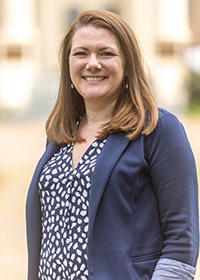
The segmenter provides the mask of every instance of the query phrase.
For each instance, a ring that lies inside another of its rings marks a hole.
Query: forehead
[[[86,25],[78,28],[75,32],[72,38],[72,47],[76,47],[80,45],[93,44],[93,45],[101,43],[102,44],[115,46],[119,48],[120,48],[120,44],[118,39],[116,35],[114,33],[107,29],[102,27],[98,27],[93,25]]]

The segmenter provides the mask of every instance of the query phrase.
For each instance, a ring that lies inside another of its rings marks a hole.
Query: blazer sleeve
[[[176,260],[189,265],[195,266],[197,261],[199,245],[198,205],[198,188],[196,168],[193,154],[188,140],[186,134],[182,125],[174,115],[161,109],[158,125],[154,132],[145,138],[145,156],[148,162],[150,169],[150,174],[153,186],[156,194],[159,210],[161,226],[164,242],[161,258]]]
[[[38,276],[38,272],[40,255],[41,235],[42,233],[41,224],[40,201],[38,192],[37,183],[37,177],[39,176],[39,172],[37,167],[30,185],[27,197],[26,206],[26,229],[28,253],[28,280],[39,280]]]

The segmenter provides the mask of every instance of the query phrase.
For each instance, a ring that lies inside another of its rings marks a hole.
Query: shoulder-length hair
[[[69,57],[71,49],[73,36],[78,29],[83,26],[92,25],[96,27],[105,28],[112,32],[118,39],[125,58],[126,71],[124,81],[121,92],[116,103],[112,119],[102,127],[102,132],[98,135],[98,139],[103,139],[115,132],[125,132],[131,140],[135,139],[141,133],[147,135],[151,133],[156,128],[158,117],[158,110],[144,68],[143,60],[138,42],[133,32],[126,22],[119,15],[103,10],[90,10],[81,13],[77,19],[72,25],[63,40],[60,49],[60,65],[61,71],[58,97],[54,107],[46,123],[46,129],[48,140],[53,141],[59,144],[65,144],[83,140],[78,133],[77,126],[77,122],[84,113],[85,109],[83,99],[75,89],[71,85],[69,69]]]

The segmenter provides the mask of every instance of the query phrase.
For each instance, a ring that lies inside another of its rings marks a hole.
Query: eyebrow
[[[102,47],[99,49],[100,51],[111,50],[115,52],[116,53],[120,53],[120,50],[117,50],[115,49],[111,46],[106,46]],[[89,48],[82,46],[77,46],[79,47],[72,48],[72,51],[85,50],[86,52]]]

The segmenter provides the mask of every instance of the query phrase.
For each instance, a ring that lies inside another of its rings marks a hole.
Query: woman
[[[73,24],[63,41],[61,48],[61,76],[58,99],[46,125],[48,143],[45,152],[38,164],[29,189],[27,204],[27,230],[29,263],[28,280],[45,279],[75,279],[106,280],[193,279],[198,252],[198,226],[197,179],[193,155],[183,128],[175,116],[165,110],[157,108],[143,68],[142,59],[136,38],[128,25],[117,15],[105,11],[96,10],[83,12]]]

